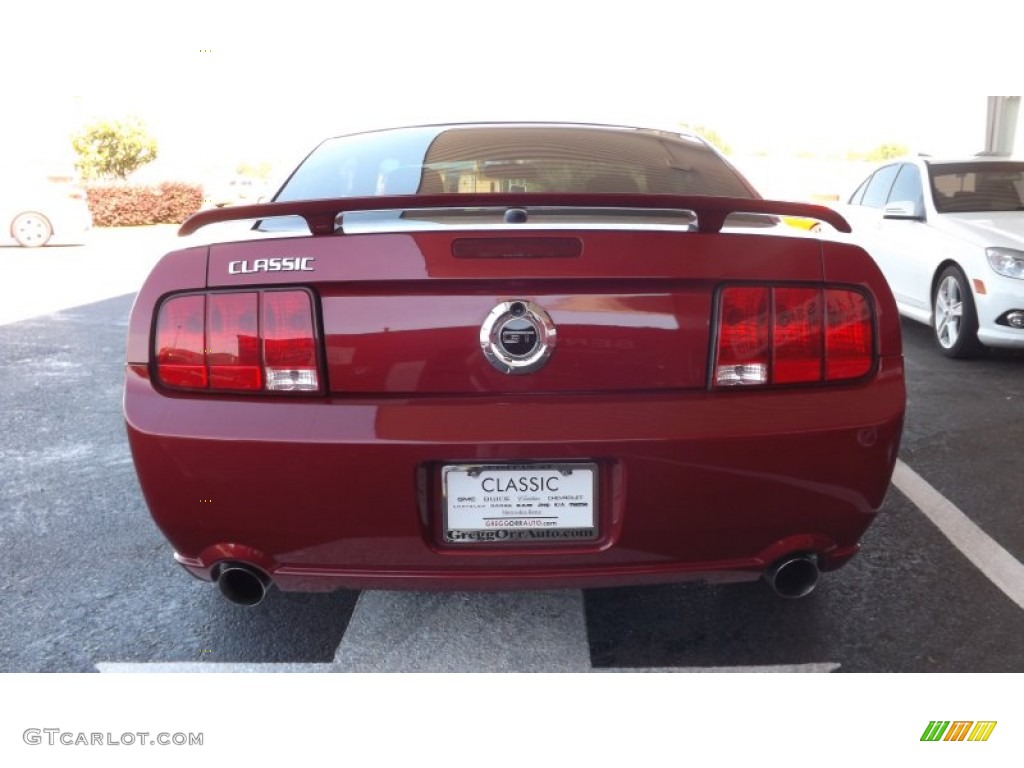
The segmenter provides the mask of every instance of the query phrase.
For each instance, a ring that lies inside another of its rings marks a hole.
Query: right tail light
[[[715,388],[739,386],[763,386],[836,382],[858,379],[868,375],[876,365],[876,351],[874,315],[870,297],[858,289],[838,286],[736,285],[723,288],[719,295],[716,323],[716,339],[712,383]]]

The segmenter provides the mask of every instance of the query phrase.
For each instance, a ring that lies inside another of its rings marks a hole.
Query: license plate
[[[531,543],[583,541],[597,539],[597,466],[591,463],[566,464],[521,464],[449,465],[442,468],[444,503],[444,541],[452,543]]]

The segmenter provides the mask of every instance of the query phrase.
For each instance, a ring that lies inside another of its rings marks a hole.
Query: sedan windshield
[[[1018,211],[1024,210],[1024,162],[969,162],[965,163],[931,165],[929,169],[936,210],[940,213]]]

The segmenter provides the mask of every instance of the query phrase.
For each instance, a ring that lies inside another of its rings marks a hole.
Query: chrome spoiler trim
[[[466,194],[451,193],[436,195],[410,195],[359,197],[278,202],[213,209],[194,214],[181,225],[178,236],[188,236],[205,226],[221,222],[291,216],[303,217],[314,236],[335,234],[337,215],[357,211],[502,209],[525,211],[527,219],[531,208],[569,208],[670,211],[691,211],[697,216],[697,231],[703,233],[719,233],[727,217],[734,213],[757,214],[808,218],[826,222],[840,232],[851,233],[850,225],[839,213],[827,207],[811,204],[758,199],[657,194],[555,193],[508,193]]]

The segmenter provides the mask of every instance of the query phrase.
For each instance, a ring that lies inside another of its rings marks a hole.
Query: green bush
[[[155,186],[115,185],[91,185],[86,188],[89,207],[95,226],[136,226],[166,223],[179,224],[201,208],[203,197],[202,186],[176,182],[165,182]]]

